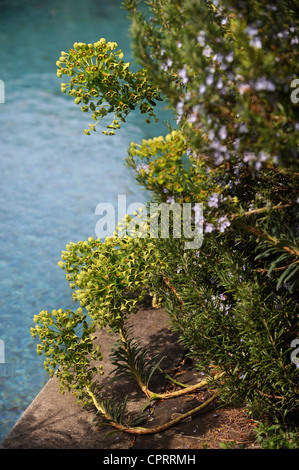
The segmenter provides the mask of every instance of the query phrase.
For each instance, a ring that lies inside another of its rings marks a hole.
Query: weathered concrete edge
[[[0,449],[111,449],[115,448],[128,449],[132,443],[130,435],[118,435],[105,439],[106,430],[96,431],[93,422],[94,414],[89,410],[83,409],[77,404],[73,395],[69,393],[61,394],[57,377],[52,377],[31,403],[0,445]],[[141,308],[131,320],[134,335],[143,345],[147,345],[150,354],[157,354],[166,357],[166,365],[170,366],[178,361],[182,355],[182,350],[176,342],[177,338],[171,333],[169,317],[163,309]],[[130,398],[128,405],[128,412],[136,412],[141,410],[146,400],[144,396],[131,381],[126,381],[119,386],[116,382],[112,385],[105,379],[112,369],[109,359],[110,347],[117,338],[103,330],[98,333],[98,338],[104,358],[103,362],[105,373],[104,377],[105,385],[105,392],[121,397],[128,394]]]

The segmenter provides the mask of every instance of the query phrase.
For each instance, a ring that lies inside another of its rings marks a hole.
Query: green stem
[[[201,380],[203,381],[197,383],[193,385],[187,386],[183,389],[172,392],[166,392],[161,394],[152,392],[148,390],[150,399],[165,399],[172,398],[184,395],[188,393],[190,393],[199,389],[209,384],[209,380]],[[224,375],[224,372],[217,374],[214,379],[217,379]]]
[[[180,386],[185,388],[189,386],[178,381],[173,378],[168,374],[164,372],[160,367],[159,370],[169,381],[170,381],[176,385]]]
[[[131,364],[129,365],[131,372],[132,376],[134,377],[142,391],[143,391],[148,398],[150,398],[151,393],[144,382],[143,381],[141,376],[138,372],[135,367],[134,368]],[[123,344],[128,357],[129,355],[129,349],[127,339],[125,333],[124,327],[123,325],[119,327],[120,337]]]
[[[209,380],[203,380],[200,382],[189,386],[181,384],[179,385],[184,387],[183,389],[171,392],[157,393],[151,391],[143,381],[141,376],[135,368],[130,365],[130,369],[133,377],[134,377],[138,384],[141,389],[150,400],[163,399],[167,399],[181,396],[195,391],[209,384]],[[119,329],[121,339],[124,345],[124,348],[129,356],[129,350],[126,335],[123,326],[120,326]],[[225,374],[223,372],[216,375],[215,380]]]
[[[112,420],[111,418],[105,411],[97,401],[95,396],[92,392],[88,386],[87,391],[91,398],[97,410],[109,421],[112,426],[122,432],[125,432],[131,434],[143,435],[148,434],[153,434],[158,433],[164,431],[173,426],[179,423],[185,419],[195,414],[200,411],[206,407],[211,403],[219,396],[219,392],[217,392],[205,402],[197,407],[162,425],[158,426],[154,428],[134,428],[129,426],[123,425]]]

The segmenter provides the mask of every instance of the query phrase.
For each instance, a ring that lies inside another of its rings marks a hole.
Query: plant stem
[[[151,429],[147,428],[136,427],[136,428],[120,424],[112,420],[111,418],[105,411],[98,402],[95,396],[92,392],[88,386],[87,388],[87,392],[90,396],[97,410],[108,420],[111,425],[120,431],[125,432],[131,434],[136,434],[141,435],[158,433],[166,430],[200,411],[206,407],[211,403],[219,396],[219,392],[217,392],[208,399],[202,404],[195,408],[164,424]]]
[[[295,205],[297,203],[295,202],[287,204],[282,204],[280,203],[275,206],[271,207],[266,207],[255,209],[248,211],[246,211],[240,214],[236,213],[231,215],[230,218],[231,220],[245,216],[249,216],[253,214],[258,214],[267,211],[273,210],[284,209]]]
[[[173,378],[168,374],[164,372],[160,367],[159,370],[168,380],[177,385],[181,387],[187,388],[189,386],[178,381]]]
[[[144,383],[140,374],[132,364],[128,362],[132,376],[134,377],[142,391],[143,391],[148,398],[150,398],[150,393],[151,393],[145,383]],[[119,327],[119,329],[120,337],[123,344],[128,358],[130,354],[128,343],[123,325]]]
[[[207,385],[208,384],[208,380],[203,380],[203,381],[176,391],[170,392],[161,393],[161,394],[149,391],[149,398],[153,400],[156,399],[166,399],[181,396],[199,389]]]
[[[181,396],[199,389],[207,385],[209,380],[204,380],[200,382],[193,385],[187,386],[181,384],[179,385],[184,387],[183,389],[171,392],[157,393],[151,391],[144,382],[140,374],[132,364],[128,362],[132,376],[134,377],[138,384],[141,389],[150,400],[162,399],[166,399]],[[123,342],[124,348],[128,356],[130,353],[127,339],[123,325],[119,329],[121,340]],[[223,375],[225,373],[223,372],[216,375],[215,378],[216,379]]]
[[[271,236],[265,232],[259,229],[250,226],[245,223],[236,220],[237,225],[238,225],[243,229],[254,234],[255,236],[259,238],[260,237],[264,238],[271,242],[273,245],[277,245],[280,241],[276,238]],[[299,250],[295,249],[296,248],[291,248],[287,246],[282,246],[282,249],[290,253],[295,256],[299,256]]]

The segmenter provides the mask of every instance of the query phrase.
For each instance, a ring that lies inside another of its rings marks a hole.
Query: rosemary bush
[[[298,154],[298,107],[291,98],[291,83],[298,75],[298,23],[294,1],[274,2],[265,6],[261,1],[149,1],[150,18],[138,10],[137,2],[128,0],[126,4],[130,12],[136,55],[142,65],[148,68],[150,77],[176,111],[177,125],[186,153],[184,157],[179,144],[173,151],[172,140],[162,148],[151,141],[139,147],[131,146],[127,162],[136,172],[137,180],[154,194],[157,201],[200,202],[204,203],[204,243],[200,250],[190,253],[184,251],[182,243],[175,240],[157,240],[157,249],[167,257],[168,267],[163,275],[156,278],[156,288],[173,321],[174,328],[181,332],[181,339],[201,368],[212,363],[226,372],[222,382],[222,398],[244,400],[258,419],[293,416],[298,407],[298,365],[290,360],[292,340],[298,336]],[[176,168],[170,170],[173,160]]]

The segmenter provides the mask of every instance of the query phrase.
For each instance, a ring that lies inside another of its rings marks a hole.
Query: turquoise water
[[[0,443],[49,378],[43,370],[43,358],[36,355],[36,344],[29,334],[33,316],[44,309],[73,307],[71,292],[63,272],[57,265],[61,252],[70,241],[78,241],[95,235],[95,225],[100,216],[95,216],[95,207],[102,202],[111,202],[117,208],[117,194],[125,194],[128,202],[145,202],[148,197],[138,186],[133,176],[123,163],[130,142],[166,133],[162,121],[154,126],[147,126],[142,116],[132,116],[124,127],[114,137],[107,137],[98,132],[86,137],[83,131],[91,121],[69,97],[60,92],[60,82],[56,75],[56,62],[62,50],[67,50],[76,41],[92,43],[103,37],[116,42],[124,52],[126,61],[132,60],[126,12],[120,8],[121,1],[75,0],[0,0],[0,78],[5,84],[5,103],[0,105],[0,171],[1,177],[0,224],[0,338],[5,344],[5,363],[0,363]],[[169,117],[162,107],[159,112],[162,119]]]

